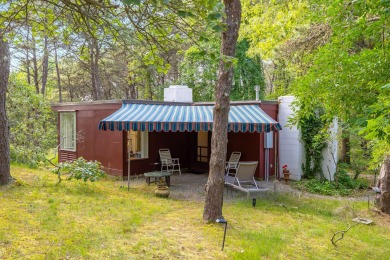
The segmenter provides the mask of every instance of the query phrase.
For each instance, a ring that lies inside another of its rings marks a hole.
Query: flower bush
[[[101,164],[97,161],[87,161],[81,157],[76,160],[72,162],[67,162],[59,163],[54,170],[52,168],[52,172],[58,174],[59,184],[61,181],[61,175],[67,175],[67,180],[75,179],[80,180],[84,180],[84,182],[89,181],[93,182],[100,178],[104,177],[106,175],[102,168]]]

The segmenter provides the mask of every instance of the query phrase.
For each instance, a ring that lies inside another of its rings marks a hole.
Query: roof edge
[[[101,100],[97,101],[93,101],[75,102],[69,102],[55,103],[51,103],[52,108],[53,107],[56,106],[60,107],[62,106],[66,106],[89,105],[109,104],[122,104],[122,100]]]
[[[52,103],[51,105],[52,107],[73,106],[81,105],[86,106],[90,105],[109,104],[145,104],[168,105],[174,105],[191,106],[214,105],[216,102],[177,102],[165,101],[143,100],[122,100],[101,100],[97,101],[79,102],[74,102]],[[263,100],[259,101],[251,100],[244,100],[240,101],[230,101],[230,105],[240,105],[259,104],[257,105],[264,104],[278,104],[278,100]]]

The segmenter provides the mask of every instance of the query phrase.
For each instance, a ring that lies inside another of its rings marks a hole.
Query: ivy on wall
[[[318,176],[320,179],[324,179],[324,175],[322,169],[323,156],[322,153],[323,149],[325,149],[327,145],[327,141],[328,133],[323,129],[326,129],[326,120],[322,118],[323,110],[319,108],[315,108],[313,112],[299,118],[298,123],[298,127],[301,131],[301,139],[304,144],[305,157],[305,161],[302,165],[303,175],[307,178],[312,179]]]

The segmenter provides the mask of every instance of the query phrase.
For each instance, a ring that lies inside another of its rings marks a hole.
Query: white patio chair
[[[225,171],[227,176],[228,175],[230,174],[230,170],[234,170],[235,171],[234,174],[237,173],[238,163],[239,165],[239,160],[241,156],[241,152],[232,152],[231,156],[230,157],[228,162],[226,162]]]
[[[159,149],[159,153],[161,162],[161,171],[164,172],[162,171],[170,172],[179,171],[179,172],[181,176],[181,172],[179,158],[173,158],[172,159],[171,154],[169,149]]]
[[[232,186],[235,186],[245,191],[246,190],[251,190],[255,189],[258,190],[259,188],[254,178],[255,172],[258,164],[257,160],[252,162],[240,162],[238,165],[236,174],[233,176],[225,175],[225,184]]]

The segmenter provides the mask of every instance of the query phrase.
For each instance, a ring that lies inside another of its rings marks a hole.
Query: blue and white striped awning
[[[178,131],[182,132],[187,131],[211,131],[213,122],[213,110],[214,106],[210,105],[201,105],[197,106],[181,105],[143,104],[134,104],[124,103],[120,109],[101,121],[99,124],[99,130],[115,130],[123,131],[135,130],[148,131]],[[277,130],[281,130],[280,124],[267,115],[258,105],[235,105],[230,107],[228,123],[228,131],[239,132],[268,132]]]

